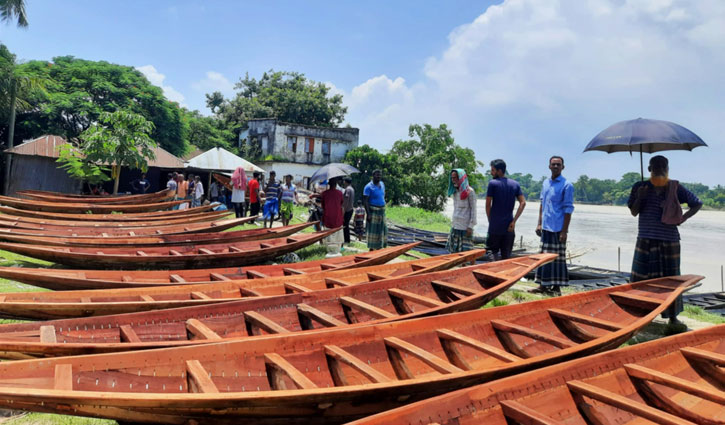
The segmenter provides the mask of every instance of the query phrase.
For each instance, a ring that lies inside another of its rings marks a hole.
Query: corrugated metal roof
[[[68,142],[63,137],[54,135],[45,135],[32,140],[25,141],[21,144],[5,151],[13,154],[57,158],[59,155],[58,148]],[[148,167],[171,168],[184,168],[184,162],[179,158],[170,153],[159,146],[154,149],[156,158],[148,162]]]
[[[240,157],[222,148],[217,147],[209,150],[193,158],[187,162],[186,167],[208,170],[221,171],[232,171],[241,165],[247,172],[258,171],[263,172],[263,169]]]

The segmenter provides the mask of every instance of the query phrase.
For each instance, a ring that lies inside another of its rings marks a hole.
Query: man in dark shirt
[[[143,194],[147,193],[150,187],[150,182],[146,178],[146,174],[142,173],[140,178],[133,181],[131,184],[134,194]]]
[[[633,216],[639,215],[637,240],[633,260],[631,280],[633,282],[661,277],[680,275],[680,236],[677,227],[698,212],[703,204],[694,194],[676,181],[668,179],[668,161],[664,156],[658,155],[651,158],[648,169],[652,178],[648,181],[634,183],[628,202],[628,206]],[[677,323],[677,314],[682,311],[682,300],[679,296],[677,300],[662,316],[669,317],[670,322]],[[669,211],[668,204],[676,208],[680,208],[675,217]],[[681,203],[688,203],[689,210],[681,215]]]
[[[519,184],[514,180],[505,177],[506,163],[501,159],[497,159],[490,162],[493,179],[489,182],[486,199],[486,212],[489,223],[487,241],[488,254],[497,260],[510,258],[515,238],[515,225],[526,205],[526,201]],[[514,218],[513,212],[514,202],[518,199],[519,205]]]
[[[329,188],[321,194],[322,207],[323,211],[322,218],[322,223],[326,229],[340,228],[343,224],[343,193],[337,189],[338,178],[330,178],[328,184]],[[324,239],[328,252],[327,257],[339,256],[341,247],[343,240],[342,233],[339,229],[338,231]]]
[[[343,182],[344,191],[343,194],[344,198],[343,203],[343,209],[344,213],[343,222],[343,227],[344,243],[350,243],[350,221],[353,215],[355,198],[355,191],[352,185],[352,179],[349,177],[344,177]]]

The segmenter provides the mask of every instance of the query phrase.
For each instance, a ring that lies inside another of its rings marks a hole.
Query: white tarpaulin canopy
[[[217,147],[209,150],[187,161],[186,167],[206,170],[211,171],[233,171],[241,165],[248,174],[254,171],[264,172],[263,169],[240,157],[222,148]]]

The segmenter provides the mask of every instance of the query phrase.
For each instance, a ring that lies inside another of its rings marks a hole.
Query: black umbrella
[[[641,173],[643,180],[643,163],[642,156],[643,152],[651,153],[669,150],[686,150],[690,151],[696,147],[708,145],[698,136],[686,128],[672,122],[640,118],[633,120],[619,122],[609,127],[601,132],[591,140],[583,152],[597,150],[609,153],[627,151],[640,153]]]

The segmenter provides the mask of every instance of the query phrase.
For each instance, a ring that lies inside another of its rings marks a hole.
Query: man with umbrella
[[[675,180],[668,180],[668,161],[664,156],[658,155],[650,158],[648,170],[652,173],[650,180],[634,183],[628,202],[628,206],[633,216],[638,216],[638,233],[632,266],[631,281],[634,282],[661,277],[680,275],[680,235],[677,227],[698,212],[703,203],[694,194]],[[682,300],[679,296],[677,300],[662,316],[669,319],[671,323],[677,323],[677,316],[682,310]],[[683,214],[680,204],[687,203],[690,210]]]

